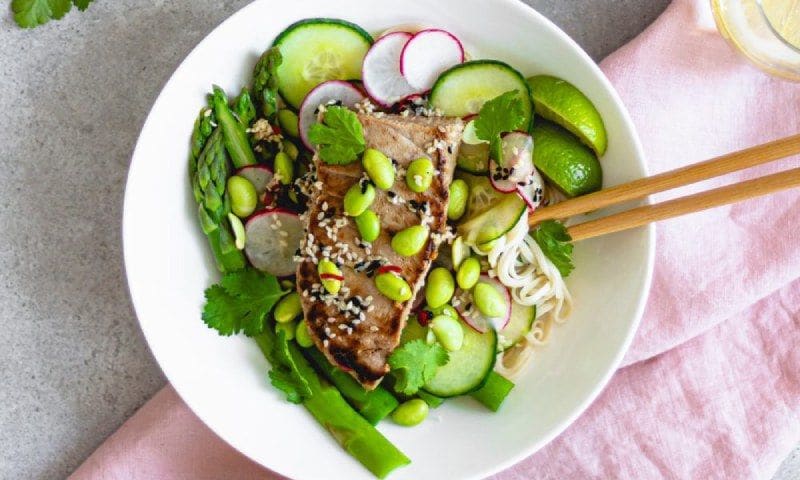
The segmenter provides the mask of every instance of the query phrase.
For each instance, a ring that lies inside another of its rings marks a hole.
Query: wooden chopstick
[[[568,227],[568,231],[574,241],[581,240],[636,227],[649,223],[703,210],[772,193],[789,188],[800,187],[800,167],[786,171],[726,186],[653,205],[644,206],[598,219]]]
[[[702,162],[612,187],[536,210],[529,218],[529,222],[532,226],[548,219],[563,219],[578,214],[584,213],[627,201],[643,198],[648,195],[687,185],[718,176],[766,163],[795,154],[800,153],[800,134],[799,134],[724,155]]]

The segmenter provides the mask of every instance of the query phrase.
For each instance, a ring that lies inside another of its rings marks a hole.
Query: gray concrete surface
[[[143,340],[128,300],[121,259],[120,222],[124,183],[130,155],[143,120],[160,88],[186,53],[218,23],[248,2],[244,0],[97,0],[85,14],[72,13],[65,19],[28,32],[15,27],[6,8],[0,15],[0,229],[0,385],[0,479],[48,479],[65,477],[112,432],[165,383]],[[527,0],[575,38],[598,60],[638,33],[662,11],[668,0]],[[795,455],[780,478],[798,478],[800,455]]]

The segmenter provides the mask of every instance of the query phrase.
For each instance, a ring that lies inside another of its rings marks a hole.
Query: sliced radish
[[[378,39],[369,50],[363,60],[362,73],[363,84],[370,97],[382,106],[387,108],[402,99],[419,92],[408,83],[400,71],[400,55],[406,43],[412,38],[412,34],[405,32],[393,32]]]
[[[534,170],[532,157],[533,149],[533,140],[531,136],[522,132],[512,132],[505,135],[502,139],[502,166],[493,159],[489,163],[489,177],[493,187],[500,192],[509,193],[517,191],[519,187],[524,187],[531,183]]]
[[[299,131],[301,139],[307,148],[314,151],[314,146],[308,141],[308,131],[313,124],[317,122],[317,110],[320,105],[327,104],[332,101],[339,101],[345,106],[351,108],[357,103],[365,98],[364,94],[357,88],[348,82],[340,80],[331,80],[320,84],[308,93],[301,104],[299,111]]]
[[[303,225],[297,214],[288,210],[277,208],[275,209],[267,209],[250,217],[245,225],[246,237],[245,252],[251,264],[256,268],[276,276],[289,276],[295,272],[294,254],[300,245],[303,237]]]
[[[442,72],[455,65],[462,63],[465,57],[463,46],[459,40],[449,32],[439,29],[427,29],[416,33],[406,44],[403,49],[400,60],[400,70],[410,85],[418,91],[428,91]]]
[[[541,176],[538,171],[534,168],[531,177],[531,183],[525,186],[517,185],[517,193],[527,205],[529,213],[533,213],[535,210],[541,203],[543,199],[543,181]]]
[[[493,318],[484,316],[473,303],[472,295],[470,291],[459,290],[456,294],[457,301],[453,303],[455,308],[459,314],[463,321],[476,331],[480,333],[486,333],[490,328],[497,331],[502,330],[510,322],[511,314],[512,298],[508,288],[503,285],[500,281],[487,275],[481,275],[479,281],[489,284],[499,291],[506,299],[507,309],[506,314],[502,317]]]
[[[273,178],[273,172],[269,167],[261,165],[251,165],[240,168],[236,171],[236,175],[242,176],[250,181],[254,185],[259,199],[263,195],[267,188],[267,186]]]

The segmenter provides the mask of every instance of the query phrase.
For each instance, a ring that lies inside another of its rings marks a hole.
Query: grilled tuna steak
[[[438,244],[448,235],[446,216],[451,182],[463,126],[461,119],[411,117],[359,114],[367,147],[379,150],[392,159],[396,168],[395,183],[389,191],[378,190],[371,208],[380,217],[381,234],[371,245],[361,242],[354,220],[343,213],[343,196],[354,183],[368,181],[360,161],[347,165],[329,165],[314,157],[317,179],[313,184],[306,217],[307,233],[300,250],[297,272],[297,288],[301,295],[304,314],[316,345],[333,364],[348,372],[369,390],[375,388],[388,371],[387,358],[396,347],[413,302],[437,253]],[[410,300],[400,303],[383,296],[376,288],[374,278],[379,268],[386,265],[395,265],[414,293]],[[431,234],[425,246],[417,255],[402,257],[391,249],[390,242],[393,235],[404,228],[421,224],[429,225]],[[408,188],[405,179],[405,169],[410,162],[421,157],[430,157],[437,171],[429,190],[416,194]],[[344,279],[338,295],[328,294],[321,285],[317,267],[318,260],[326,257],[340,265]]]

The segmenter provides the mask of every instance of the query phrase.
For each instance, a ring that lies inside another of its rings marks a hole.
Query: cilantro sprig
[[[429,345],[421,339],[409,342],[394,351],[389,358],[388,362],[396,381],[395,388],[398,392],[408,395],[413,395],[424,385],[433,378],[438,368],[446,364],[449,359],[447,351],[437,343]]]
[[[325,111],[322,123],[317,123],[311,126],[308,137],[312,144],[319,146],[318,150],[320,157],[326,164],[347,165],[357,160],[359,154],[365,150],[365,141],[362,126],[356,114],[344,107],[336,106],[329,106]]]
[[[485,102],[480,111],[474,123],[476,136],[480,139],[490,143],[490,152],[492,157],[502,164],[502,149],[501,134],[517,130],[524,126],[525,118],[522,101],[519,99],[519,90],[511,90]]]
[[[71,9],[73,5],[82,11],[86,9],[93,0],[12,0],[11,5],[14,20],[20,27],[27,28],[32,28],[46,23],[51,20],[57,20],[63,18]]]
[[[202,319],[207,326],[216,330],[220,335],[227,336],[241,332],[248,336],[257,335],[264,331],[267,315],[275,304],[285,293],[274,276],[264,274],[254,269],[247,269],[226,274],[220,283],[209,287],[205,292],[206,302],[202,314]]]
[[[567,277],[574,268],[572,261],[572,254],[573,250],[572,239],[563,224],[554,220],[548,220],[539,224],[531,234],[534,239],[542,250],[545,256],[556,266],[563,277]]]

